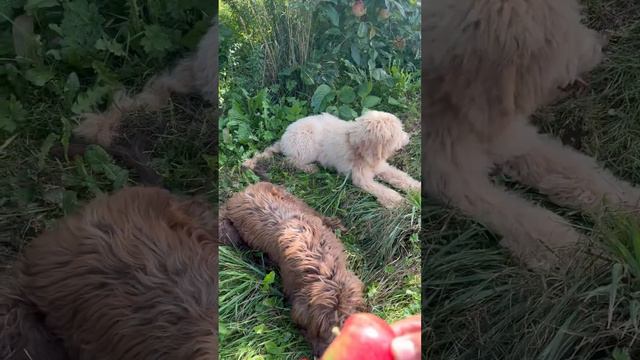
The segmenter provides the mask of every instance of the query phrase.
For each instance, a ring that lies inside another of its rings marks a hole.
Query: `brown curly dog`
[[[343,246],[330,227],[340,226],[332,219],[323,217],[300,200],[289,194],[282,188],[266,182],[262,182],[250,186],[230,198],[221,208],[220,243],[238,244],[240,241],[252,248],[265,252],[279,267],[285,293],[291,304],[293,321],[301,327],[306,338],[311,344],[315,355],[320,357],[333,338],[332,327],[341,325],[350,314],[366,310],[362,292],[363,284],[347,267]]]
[[[217,357],[217,217],[204,201],[173,196],[167,191],[155,188],[131,187],[94,200],[77,213],[62,220],[56,228],[41,235],[30,243],[15,266],[11,284],[4,282],[0,294],[0,359],[132,359],[213,359]]]

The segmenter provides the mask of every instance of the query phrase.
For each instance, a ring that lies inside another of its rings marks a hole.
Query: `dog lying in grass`
[[[362,292],[363,284],[347,267],[343,246],[330,227],[340,226],[335,220],[321,216],[303,202],[288,193],[282,188],[266,182],[262,182],[250,186],[230,198],[220,209],[220,241],[227,244],[242,245],[265,252],[278,266],[282,277],[284,292],[291,304],[291,312],[293,321],[302,328],[306,339],[310,342],[315,356],[320,356],[333,339],[332,328],[341,325],[350,314],[366,310]]]
[[[403,190],[420,190],[421,184],[402,171],[389,164],[387,160],[396,152],[409,143],[409,135],[404,131],[401,121],[392,114],[379,111],[368,111],[354,121],[345,121],[327,113],[303,118],[289,125],[279,141],[242,164],[252,170],[256,168],[258,161],[271,157],[276,153],[282,153],[297,168],[308,173],[317,171],[316,161],[326,168],[332,168],[345,175],[351,175],[354,185],[375,196],[382,205],[389,207],[395,207],[401,204],[404,198],[397,192],[375,181],[376,176],[391,185]]]
[[[425,3],[426,20],[423,27],[426,51],[423,61],[425,114],[423,160],[426,193],[447,202],[502,235],[501,243],[529,267],[542,270],[554,268],[584,237],[557,214],[537,206],[491,182],[489,175],[492,170],[497,169],[523,184],[534,187],[557,204],[585,211],[600,210],[604,204],[614,208],[637,210],[640,199],[640,192],[631,185],[616,178],[591,158],[563,145],[559,140],[539,133],[529,119],[536,109],[562,97],[566,86],[580,79],[580,75],[595,68],[603,58],[602,48],[608,43],[605,37],[582,24],[580,7],[576,0],[503,1],[483,0],[433,0]]]
[[[106,147],[110,146],[116,134],[122,119],[127,113],[142,109],[156,111],[167,105],[171,94],[181,94],[200,93],[210,104],[217,105],[217,63],[218,59],[216,39],[217,35],[217,21],[214,20],[208,31],[201,40],[196,53],[187,57],[179,62],[172,70],[151,79],[147,83],[141,93],[131,97],[123,93],[115,95],[113,102],[104,113],[91,113],[81,114],[82,121],[74,130],[74,134],[92,143],[96,143]]]
[[[217,356],[217,242],[215,238],[217,218],[205,203],[195,199],[179,198],[164,190],[153,188],[132,187],[117,192],[110,196],[97,198],[76,214],[63,219],[56,228],[41,235],[30,243],[15,266],[14,287],[4,283],[0,298],[0,358],[5,359],[212,359]]]

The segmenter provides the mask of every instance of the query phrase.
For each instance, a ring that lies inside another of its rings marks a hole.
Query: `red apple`
[[[391,327],[381,318],[369,313],[358,313],[350,316],[345,322],[339,333],[322,356],[321,360],[359,360],[363,359],[372,360],[393,360],[391,348],[391,343],[395,335]]]

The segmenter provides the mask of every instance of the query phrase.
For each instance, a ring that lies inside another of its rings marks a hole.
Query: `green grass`
[[[634,359],[640,357],[640,345],[637,338],[640,321],[638,264],[640,253],[637,219],[620,219],[616,218],[586,219],[580,213],[556,207],[551,208],[571,220],[591,237],[591,248],[603,250],[604,256],[598,261],[592,257],[570,265],[566,273],[546,275],[535,274],[514,263],[505,250],[499,247],[496,237],[481,226],[433,202],[427,202],[423,211],[423,242],[430,244],[423,259],[425,315],[427,319],[427,359]],[[589,24],[598,30],[610,30],[613,37],[607,53],[607,59],[589,78],[591,85],[587,93],[572,97],[539,112],[535,118],[545,131],[558,135],[565,141],[599,160],[617,175],[635,183],[640,182],[640,144],[636,141],[640,130],[640,69],[637,61],[640,50],[640,9],[635,1],[615,0],[590,0],[586,2]],[[550,206],[545,198],[520,187],[525,196]]]

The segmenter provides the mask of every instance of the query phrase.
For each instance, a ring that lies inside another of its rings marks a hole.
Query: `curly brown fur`
[[[24,298],[19,291],[15,279],[7,274],[3,274],[0,278],[0,358],[8,360],[36,360],[40,359],[53,360],[69,360],[68,356],[61,339],[56,337],[45,327],[42,314],[38,312],[34,305]]]
[[[56,228],[41,235],[30,243],[16,265],[16,285],[14,291],[7,291],[0,302],[0,322],[7,324],[0,339],[2,359],[21,359],[23,353],[37,354],[54,339],[62,339],[69,359],[211,359],[217,356],[217,242],[215,238],[218,218],[202,200],[177,198],[163,189],[132,187],[94,200],[78,213],[63,219]],[[48,355],[32,359],[50,359]]]
[[[119,93],[114,96],[114,101],[104,113],[87,113],[82,115],[82,122],[74,129],[74,133],[84,139],[105,146],[110,146],[118,131],[122,118],[127,114],[136,110],[145,109],[151,111],[156,111],[167,105],[172,94],[187,94],[197,92],[204,96],[206,100],[215,106],[217,105],[217,31],[218,25],[215,17],[211,27],[201,40],[196,53],[189,56],[180,61],[173,69],[151,79],[146,84],[142,92],[132,97],[124,93]]]
[[[300,200],[289,194],[282,188],[266,182],[262,182],[250,186],[243,191],[232,196],[221,208],[221,241],[230,239],[246,243],[249,247],[265,252],[279,267],[285,293],[291,304],[293,321],[302,328],[306,338],[311,344],[315,355],[320,356],[333,338],[331,331],[333,326],[340,326],[349,314],[365,310],[365,304],[362,293],[363,284],[347,267],[343,246],[326,224],[336,225],[335,219],[324,218]]]
[[[616,208],[638,210],[640,192],[629,184],[619,180],[598,165],[595,160],[565,146],[558,140],[542,134],[530,123],[529,117],[538,108],[564,96],[562,89],[599,64],[606,38],[581,24],[581,9],[576,0],[460,0],[456,1],[434,0],[425,3],[423,32],[427,51],[423,60],[425,120],[423,143],[423,172],[426,194],[436,197],[458,208],[503,236],[502,244],[527,265],[536,269],[553,269],[568,250],[572,252],[584,237],[557,214],[537,206],[491,182],[489,172],[496,167],[521,183],[535,187],[558,204],[588,211],[599,210],[606,203]]]

